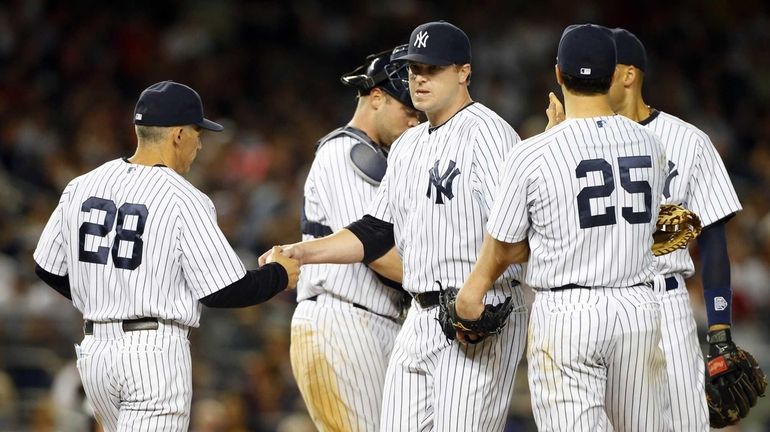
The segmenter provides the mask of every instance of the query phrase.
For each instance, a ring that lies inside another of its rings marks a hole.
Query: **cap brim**
[[[399,61],[406,61],[424,64],[436,66],[445,66],[452,65],[454,62],[447,60],[443,60],[434,58],[420,54],[408,54],[398,58]]]
[[[201,122],[197,123],[197,126],[199,126],[204,129],[205,129],[212,131],[219,132],[224,130],[224,127],[221,125],[208,119],[204,118]]]

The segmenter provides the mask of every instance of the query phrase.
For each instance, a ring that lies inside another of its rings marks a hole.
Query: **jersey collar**
[[[660,113],[661,112],[656,109],[652,108],[650,110],[650,115],[646,118],[638,122],[641,125],[645,126],[649,124],[657,118]]]
[[[123,157],[121,158],[125,163],[132,164],[129,160],[129,158],[127,157]],[[166,165],[162,164],[158,163],[160,164],[155,164],[151,167],[167,167]]]
[[[444,122],[436,126],[428,128],[428,133],[430,134],[432,133],[442,126],[446,124],[451,120],[459,113],[468,107],[474,104],[475,102],[476,101],[471,101],[471,102],[462,107],[462,108],[455,113],[448,119]]]

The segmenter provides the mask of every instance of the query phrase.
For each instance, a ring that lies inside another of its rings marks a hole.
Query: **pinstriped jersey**
[[[634,285],[651,280],[654,275],[653,256],[650,249],[666,172],[665,152],[658,138],[643,127],[621,116],[569,119],[548,131],[525,141],[514,149],[507,159],[488,227],[490,234],[499,240],[512,243],[528,239],[531,251],[528,264],[527,283],[537,289],[548,289],[568,285],[619,287]]]
[[[668,173],[663,192],[663,203],[680,204],[693,211],[700,217],[704,227],[742,209],[736,193],[722,160],[708,136],[696,127],[672,115],[655,110],[651,117],[641,123],[655,133],[662,140],[668,160]],[[688,250],[684,249],[656,258],[657,269],[661,274],[680,273],[686,278],[694,275],[694,266]]]
[[[436,291],[436,280],[447,286],[461,287],[477,259],[484,234],[484,227],[491,209],[500,169],[506,156],[520,139],[511,126],[490,109],[479,103],[473,103],[460,111],[439,127],[432,128],[426,123],[407,130],[393,145],[386,174],[370,209],[370,215],[393,224],[396,244],[404,263],[404,289],[413,293]],[[513,280],[519,277],[522,267],[517,265],[509,268],[494,285],[493,291],[509,295]]]
[[[319,234],[325,235],[343,228],[364,215],[366,207],[375,195],[377,187],[367,182],[356,173],[348,160],[351,148],[360,141],[348,135],[340,135],[329,140],[318,149],[304,186],[304,216],[314,227],[320,227]],[[319,264],[303,266],[298,285],[298,300],[303,300],[325,292],[334,294],[350,302],[360,304],[377,313],[389,316],[398,316],[400,312],[399,300],[403,293],[385,285],[376,277],[374,272],[362,263],[344,265],[332,264]],[[304,241],[321,235],[303,234]]]
[[[109,162],[71,181],[65,189],[56,208],[44,229],[34,254],[34,259],[45,271],[62,276],[68,275],[74,305],[86,319],[99,322],[147,317],[159,317],[195,327],[199,324],[201,306],[198,300],[244,277],[247,271],[217,225],[215,209],[210,199],[171,169],[132,164],[121,158]]]

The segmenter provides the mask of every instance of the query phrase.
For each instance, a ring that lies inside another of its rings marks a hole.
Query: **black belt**
[[[368,312],[375,313],[368,308],[360,304],[351,302],[351,304],[355,307],[363,310]],[[320,295],[316,295],[307,299],[307,300],[312,301],[316,301],[319,296]]]
[[[429,291],[431,292],[426,292],[414,294],[413,298],[422,309],[426,309],[437,306],[439,305],[439,301],[440,291]]]
[[[159,327],[159,323],[157,318],[137,318],[139,319],[123,320],[122,323],[122,330],[125,332],[148,330],[157,330]],[[93,335],[94,322],[92,321],[86,320],[84,324],[84,335]]]
[[[677,279],[673,276],[665,278],[665,285],[666,291],[677,289],[679,285]],[[591,289],[591,287],[574,284],[568,284],[560,287],[552,288],[551,291],[561,291],[571,289]],[[644,283],[635,285],[633,286],[638,286],[645,285]]]
[[[431,291],[427,292],[424,292],[411,295],[414,299],[422,309],[427,309],[433,307],[438,306],[440,302],[440,295],[441,291]],[[517,280],[512,281],[512,286],[521,285]],[[441,283],[438,281],[436,281],[440,289],[443,289]]]
[[[569,284],[558,287],[552,288],[551,287],[550,291],[561,291],[571,289],[590,289],[590,287],[576,284]]]
[[[360,304],[352,302],[348,302],[354,307],[365,311],[379,316],[387,319],[394,322],[398,323],[398,322],[395,318],[375,312],[364,306]],[[316,295],[307,299],[306,300],[315,302],[319,296],[320,295]]]

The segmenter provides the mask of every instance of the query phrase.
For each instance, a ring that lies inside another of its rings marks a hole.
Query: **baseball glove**
[[[486,305],[481,316],[475,320],[468,320],[461,318],[457,315],[455,305],[458,289],[454,288],[440,289],[438,320],[442,330],[449,341],[454,340],[458,331],[467,335],[466,339],[469,343],[476,344],[491,335],[500,333],[506,324],[509,316],[513,309],[512,298],[508,296],[505,301],[496,305]],[[440,287],[442,285],[437,281]]]
[[[737,424],[742,418],[746,417],[751,407],[755,405],[758,397],[763,397],[767,386],[767,378],[752,355],[738,347],[731,341],[730,330],[726,329],[709,332],[708,337],[710,347],[707,359],[706,394],[711,427],[720,428]]]
[[[669,204],[662,204],[659,213],[656,224],[657,228],[653,235],[654,242],[652,248],[653,254],[656,256],[664,255],[687,247],[688,243],[700,234],[702,227],[699,217],[693,212],[679,205]]]

